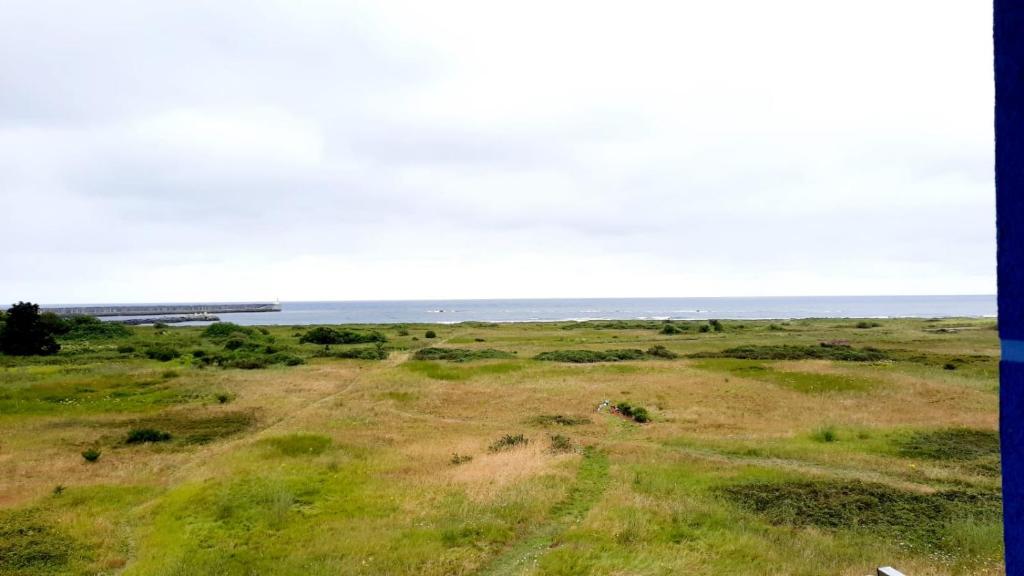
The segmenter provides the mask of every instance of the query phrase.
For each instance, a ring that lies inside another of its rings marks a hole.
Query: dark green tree
[[[6,320],[0,333],[0,349],[4,354],[20,356],[56,354],[60,349],[60,345],[55,340],[55,334],[61,330],[61,324],[54,322],[52,318],[40,316],[38,305],[26,302],[19,302],[6,311]]]

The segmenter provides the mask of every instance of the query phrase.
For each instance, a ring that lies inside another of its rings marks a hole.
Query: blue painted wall
[[[1003,353],[1000,368],[1000,416],[1007,575],[1024,575],[1024,0],[994,0],[994,30],[996,97],[996,169],[998,268],[998,299],[1000,336],[1003,341]]]

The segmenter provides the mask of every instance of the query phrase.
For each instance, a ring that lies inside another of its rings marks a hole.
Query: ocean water
[[[790,319],[794,318],[995,317],[997,312],[995,295],[959,295],[955,296],[852,296],[830,297],[667,298],[548,299],[379,301],[282,302],[282,312],[221,314],[221,320],[248,325],[266,324],[289,325],[361,323],[453,323],[465,321],[508,322],[613,319]]]

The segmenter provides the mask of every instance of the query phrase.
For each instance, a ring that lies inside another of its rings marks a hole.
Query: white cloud
[[[0,299],[52,302],[98,301],[475,297],[941,293],[994,292],[994,219],[990,10],[983,5],[949,1],[865,2],[841,5],[803,0],[765,2],[453,2],[93,2],[0,2],[0,201]]]

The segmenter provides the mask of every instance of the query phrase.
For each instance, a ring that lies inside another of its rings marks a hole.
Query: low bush
[[[232,396],[227,393],[219,393],[214,396],[220,404],[226,404],[232,400]]]
[[[639,423],[645,423],[650,421],[649,413],[643,406],[634,406],[627,402],[620,402],[615,406],[619,413]]]
[[[90,447],[81,453],[82,457],[88,462],[92,463],[98,461],[101,455],[101,451],[95,448]]]
[[[540,353],[533,358],[537,360],[576,363],[614,362],[632,360],[641,360],[645,358],[644,351],[637,349],[616,349],[603,351],[583,350],[559,350]]]
[[[218,339],[227,338],[237,334],[243,337],[252,335],[256,332],[253,328],[241,326],[230,322],[217,322],[208,326],[202,333],[202,337],[214,339]]]
[[[542,415],[536,417],[531,420],[532,423],[544,426],[552,425],[569,426],[583,425],[592,423],[590,418],[578,416],[568,416],[560,414]]]
[[[881,484],[840,480],[794,480],[782,482],[757,482],[720,488],[719,493],[738,506],[763,517],[772,524],[815,527],[831,530],[859,530],[911,548],[940,548],[944,543],[944,527],[954,520],[969,519],[993,522],[1000,520],[1001,499],[998,491],[950,490],[925,493],[907,491]]]
[[[963,428],[950,428],[938,430],[917,431],[896,439],[894,443],[899,456],[922,459],[956,461],[962,462],[987,457],[998,457],[1000,452],[1000,440],[998,431]]]
[[[524,446],[528,444],[529,440],[522,434],[518,434],[514,435],[506,434],[490,445],[488,450],[492,453],[511,449],[520,446]]]
[[[437,335],[435,331],[431,330],[427,330],[424,335],[425,338],[429,339],[433,339],[437,337]]]
[[[182,354],[177,349],[167,345],[152,345],[147,347],[144,351],[145,356],[150,359],[163,362],[167,362],[177,358]]]
[[[858,349],[846,346],[825,346],[773,345],[747,345],[727,349],[717,352],[703,352],[690,355],[696,358],[727,358],[765,360],[827,359],[834,360],[868,362],[885,360],[890,357],[883,351],[869,347]]]
[[[152,443],[169,441],[172,436],[170,433],[151,428],[132,428],[129,432],[124,443],[129,444]]]
[[[667,359],[673,359],[678,358],[678,354],[668,349],[662,345],[655,345],[648,349],[645,353],[650,356]]]
[[[378,343],[374,346],[354,347],[345,349],[328,351],[327,350],[316,353],[317,357],[369,360],[386,360],[389,356],[389,351],[385,349],[383,345]]]
[[[833,426],[825,426],[814,431],[811,436],[813,440],[825,443],[831,443],[835,442],[839,439],[837,429]]]
[[[507,359],[514,358],[514,355],[504,351],[493,349],[471,349],[449,348],[427,347],[417,351],[412,357],[416,360],[441,360],[455,362],[463,362],[475,360],[494,359]]]
[[[132,337],[133,332],[130,328],[120,323],[103,321],[91,316],[74,316],[65,320],[69,329],[62,337],[63,340],[96,340]]]
[[[550,451],[554,453],[566,453],[574,451],[574,445],[569,437],[559,434],[554,434],[549,436],[550,442]]]
[[[130,354],[135,352],[135,347],[131,345],[121,345],[116,348],[118,353],[125,354]]]
[[[699,330],[700,333],[707,333],[711,332],[711,326],[706,324],[702,324],[704,325],[700,325]]]
[[[350,330],[338,330],[328,327],[316,327],[311,329],[301,336],[299,340],[300,343],[309,343],[318,344],[326,346],[342,344],[383,343],[387,341],[386,337],[376,331],[365,332]]]
[[[682,333],[685,331],[684,327],[688,329],[687,325],[680,326],[672,323],[666,322],[662,327],[659,333],[667,335],[672,335]]]
[[[874,328],[882,326],[882,324],[878,322],[860,321],[855,326],[856,328],[861,329],[867,329]]]
[[[720,332],[724,331],[724,326],[721,321],[716,319],[713,319],[708,321],[709,326],[716,332]]]
[[[453,453],[450,462],[453,465],[460,465],[472,461],[473,457],[470,455],[461,455],[457,453]]]

